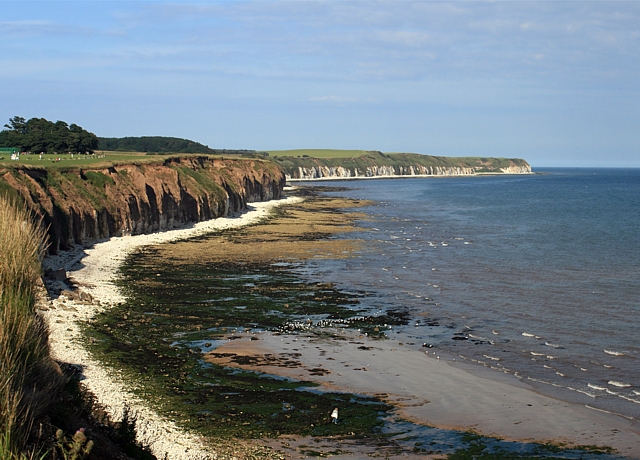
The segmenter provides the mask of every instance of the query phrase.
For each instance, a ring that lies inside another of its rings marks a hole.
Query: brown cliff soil
[[[184,156],[155,163],[114,165],[108,168],[92,169],[70,168],[64,169],[0,168],[0,193],[16,196],[40,217],[48,228],[50,243],[49,252],[56,253],[77,244],[87,244],[113,236],[157,232],[225,215],[243,210],[248,202],[280,198],[286,180],[280,168],[271,162],[252,159],[223,159],[200,156]]]

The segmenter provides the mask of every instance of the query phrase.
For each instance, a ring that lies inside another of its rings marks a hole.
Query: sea
[[[379,315],[391,310],[404,312],[410,319],[405,325],[390,327],[386,336],[429,349],[433,348],[448,359],[512,377],[530,385],[542,393],[640,421],[640,337],[638,333],[640,314],[640,169],[539,169],[532,175],[382,179],[302,183],[328,189],[325,193],[374,202],[361,210],[368,216],[357,222],[360,230],[337,237],[362,239],[361,251],[352,258],[335,260],[313,259],[296,269],[299,275],[311,281],[333,282],[340,289],[367,292],[359,307]]]

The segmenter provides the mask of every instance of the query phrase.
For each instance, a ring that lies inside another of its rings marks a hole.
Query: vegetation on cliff
[[[186,139],[180,138],[160,136],[143,136],[141,137],[134,137],[112,138],[99,137],[99,150],[107,151],[128,152],[143,152],[147,154],[158,154],[193,153],[223,155],[231,156],[258,157],[266,157],[269,153],[248,149],[221,149],[211,148],[198,142]]]
[[[62,385],[62,376],[58,367],[49,356],[47,325],[36,313],[37,286],[41,284],[41,262],[45,247],[45,234],[42,228],[34,222],[29,212],[18,208],[8,198],[0,196],[0,459],[16,459],[25,458],[19,452],[24,452],[36,420],[40,419],[49,409]]]
[[[98,146],[99,150],[116,151],[143,152],[168,153],[203,153],[212,154],[216,152],[207,146],[197,142],[186,139],[172,137],[156,136],[145,136],[141,137],[130,137],[116,138],[98,137],[99,142]]]
[[[4,125],[5,129],[0,132],[0,147],[11,148],[18,148],[21,152],[44,153],[92,153],[98,146],[98,139],[96,135],[75,124],[68,125],[65,121],[52,122],[42,118],[32,118],[27,121],[23,117],[16,116],[10,119],[9,123]]]

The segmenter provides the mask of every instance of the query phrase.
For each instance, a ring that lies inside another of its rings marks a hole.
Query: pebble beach
[[[117,275],[119,265],[130,252],[140,247],[188,238],[213,232],[253,224],[266,217],[274,207],[298,201],[296,197],[287,199],[251,204],[248,211],[235,217],[219,218],[196,224],[191,227],[144,235],[115,237],[87,248],[76,248],[45,259],[43,268],[52,270],[65,269],[68,276],[89,301],[68,295],[69,286],[59,280],[48,285],[49,290],[62,291],[61,295],[43,306],[43,315],[48,319],[50,338],[51,354],[57,361],[73,365],[81,369],[83,386],[92,394],[114,421],[121,421],[124,408],[128,407],[137,420],[136,428],[139,443],[149,447],[156,457],[180,460],[192,460],[240,457],[238,458],[263,458],[267,455],[278,459],[278,455],[260,448],[244,447],[240,445],[210,447],[197,435],[185,432],[171,421],[157,414],[139,397],[134,394],[117,370],[107,368],[93,358],[83,345],[81,324],[90,320],[99,311],[122,302],[124,299],[113,281]]]

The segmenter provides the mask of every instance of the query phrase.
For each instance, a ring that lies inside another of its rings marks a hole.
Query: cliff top
[[[61,169],[76,168],[102,168],[125,164],[161,164],[168,159],[181,158],[207,157],[212,158],[223,158],[223,155],[201,154],[179,154],[157,155],[142,152],[96,151],[96,154],[20,154],[17,160],[13,160],[7,155],[0,155],[0,167],[23,167],[41,169],[57,168]],[[252,155],[232,155],[225,158],[241,159],[246,158],[257,159]]]

